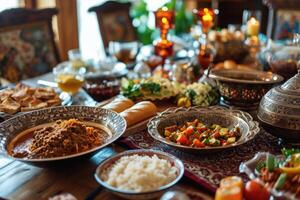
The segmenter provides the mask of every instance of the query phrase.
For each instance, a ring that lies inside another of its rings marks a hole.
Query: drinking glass
[[[137,41],[129,42],[122,42],[113,41],[109,42],[109,51],[110,55],[114,56],[119,62],[122,62],[126,64],[127,65],[132,65],[135,61],[136,57],[138,53],[139,48],[139,44]]]
[[[87,67],[87,63],[83,61],[80,50],[78,49],[72,49],[68,51],[68,59],[69,59],[71,63],[73,68],[78,69],[82,67]]]
[[[55,80],[58,85],[58,86],[62,91],[71,95],[72,96],[76,95],[79,90],[83,85],[84,81],[84,75],[86,71],[86,68],[82,67],[78,68],[74,68],[71,63],[67,62],[63,63],[62,63],[53,69],[53,73],[55,77]]]

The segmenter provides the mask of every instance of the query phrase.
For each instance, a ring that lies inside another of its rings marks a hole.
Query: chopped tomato
[[[213,133],[212,136],[212,137],[217,138],[221,137],[220,136],[220,133],[217,131]]]
[[[188,140],[186,136],[183,134],[182,134],[177,138],[177,142],[181,144],[186,145],[188,144]]]
[[[194,127],[192,126],[190,126],[184,131],[186,135],[189,135],[193,134],[194,130]]]
[[[181,129],[180,127],[180,131],[184,131],[186,128],[184,125]]]
[[[194,139],[193,142],[193,146],[198,147],[205,147],[205,146],[202,142],[201,143],[199,139]]]
[[[197,127],[197,131],[200,133],[202,133],[202,132],[207,130],[207,128],[205,127]]]

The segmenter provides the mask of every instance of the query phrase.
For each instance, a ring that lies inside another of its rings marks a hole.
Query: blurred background
[[[89,8],[103,3],[107,0],[70,0],[66,1],[56,0],[0,0],[0,11],[11,8],[23,7],[28,8],[57,8],[59,11],[58,15],[53,17],[53,28],[57,45],[59,49],[60,56],[62,60],[67,60],[67,50],[80,48],[83,58],[87,59],[95,57],[105,57],[105,52],[101,36],[99,32],[98,24],[96,14],[92,12],[88,12]],[[210,7],[218,10],[218,18],[215,26],[219,28],[227,27],[230,24],[242,24],[243,11],[246,9],[251,10],[261,10],[262,14],[262,21],[261,32],[266,34],[268,12],[268,8],[263,4],[262,0],[178,0],[176,1],[176,11],[175,30],[170,34],[179,34],[189,32],[191,27],[195,22],[191,11],[193,8]],[[172,1],[168,0],[131,0],[130,14],[134,26],[137,32],[139,41],[145,44],[151,44],[154,38],[160,33],[157,29],[155,32],[155,20],[153,12],[167,3],[172,7]],[[128,2],[128,0],[120,0],[120,2]]]

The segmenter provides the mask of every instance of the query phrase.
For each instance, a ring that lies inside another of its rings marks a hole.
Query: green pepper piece
[[[287,178],[287,174],[286,173],[282,173],[282,175],[281,173],[277,180],[274,186],[276,190],[277,189],[278,190],[282,188]]]
[[[270,154],[267,155],[266,166],[267,170],[271,172],[274,170],[275,166],[275,159],[274,155]]]

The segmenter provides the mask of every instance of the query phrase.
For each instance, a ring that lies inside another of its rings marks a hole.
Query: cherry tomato
[[[190,126],[184,131],[186,135],[189,135],[193,134],[194,130],[194,127],[192,126]]]
[[[188,140],[186,136],[183,134],[182,134],[177,138],[177,142],[183,145],[187,145],[188,144]]]
[[[246,200],[269,200],[270,196],[270,195],[267,189],[262,185],[256,181],[254,180],[252,180],[247,182],[245,187],[244,196]]]

